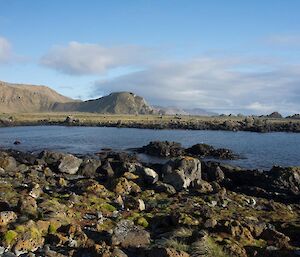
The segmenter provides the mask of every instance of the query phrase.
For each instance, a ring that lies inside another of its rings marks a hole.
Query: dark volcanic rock
[[[286,168],[275,166],[268,172],[267,173],[270,178],[270,181],[272,186],[275,190],[284,192],[289,194],[300,195],[300,167],[288,167]]]
[[[164,157],[176,157],[181,155],[184,153],[184,149],[182,147],[180,143],[164,141],[165,142],[159,141],[155,141],[151,142],[147,145],[138,150],[139,151],[150,155]]]
[[[218,149],[215,149],[213,146],[205,144],[196,144],[191,147],[186,149],[186,153],[190,154],[194,156],[203,157],[212,157],[222,159],[236,159],[237,157],[237,155],[233,153],[234,152],[229,149],[222,148]]]
[[[196,144],[191,147],[187,149],[186,148],[186,152],[193,155],[202,156],[209,156],[214,149],[214,147],[210,145],[204,144]]]

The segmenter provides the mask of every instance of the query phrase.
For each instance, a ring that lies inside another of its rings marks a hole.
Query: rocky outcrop
[[[175,142],[163,141],[165,142],[159,141],[152,141],[154,142],[150,142],[148,145],[144,146],[137,151],[144,153],[150,155],[162,157],[174,157],[182,155],[184,151],[180,143]]]
[[[196,156],[201,157],[211,157],[221,159],[236,159],[239,157],[235,154],[229,149],[222,148],[216,149],[213,146],[205,144],[196,144],[187,149],[186,148],[186,153]]]
[[[163,173],[163,181],[175,187],[175,189],[181,191],[179,190],[187,189],[194,181],[201,180],[201,164],[199,160],[191,157],[182,157],[171,160],[165,164],[162,171]]]

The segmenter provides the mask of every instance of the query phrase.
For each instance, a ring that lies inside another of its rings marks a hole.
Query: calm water
[[[229,148],[244,157],[242,160],[231,161],[231,163],[242,167],[268,169],[274,165],[291,166],[300,166],[300,134],[288,133],[268,133],[264,134],[249,132],[205,131],[173,130],[161,130],[139,129],[90,127],[73,127],[51,126],[33,126],[26,127],[0,128],[0,147],[5,148],[13,148],[28,151],[39,151],[45,149],[50,149],[73,153],[93,153],[98,151],[102,148],[111,148],[115,150],[122,150],[142,146],[153,140],[166,140],[180,142],[183,146],[187,147],[197,143],[205,143],[210,144],[216,147],[222,147]],[[19,140],[23,143],[17,146],[13,145],[14,140]]]

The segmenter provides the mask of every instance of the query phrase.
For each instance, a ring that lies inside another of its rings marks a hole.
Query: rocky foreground
[[[135,154],[121,152],[103,151],[94,156],[76,156],[69,154],[47,151],[35,154],[12,151],[0,151],[0,256],[12,257],[17,256],[62,256],[148,257],[245,256],[300,256],[300,168],[294,167],[285,168],[275,167],[268,171],[246,170],[214,162],[205,162],[200,158],[207,156],[224,159],[238,157],[228,149],[215,149],[209,146],[199,144],[184,150],[179,144],[167,142],[153,142],[149,145],[135,150],[148,154],[170,158],[165,164],[142,163]]]

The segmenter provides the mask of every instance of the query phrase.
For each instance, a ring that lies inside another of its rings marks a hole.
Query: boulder
[[[70,154],[65,154],[60,160],[59,162],[58,169],[60,172],[68,174],[76,174],[82,162],[82,159],[80,159]]]
[[[300,167],[290,167],[284,168],[277,166],[275,166],[267,173],[270,178],[270,182],[272,183],[272,186],[275,190],[294,195],[300,195]]]
[[[37,204],[36,199],[30,196],[20,197],[18,204],[18,209],[21,214],[23,214],[35,217],[37,216],[37,208],[38,208]]]
[[[0,152],[0,168],[2,168],[6,171],[10,172],[11,171],[15,171],[17,167],[17,163],[15,159],[16,158],[14,158],[10,156],[6,153],[4,152]]]
[[[187,153],[198,156],[209,156],[210,154],[214,149],[214,147],[210,145],[206,144],[196,144],[187,149],[186,150]]]
[[[97,171],[101,165],[101,161],[97,159],[85,158],[87,159],[84,159],[81,165],[79,170],[79,174],[83,175],[83,176],[91,178],[96,176],[97,172]]]
[[[3,211],[1,212],[0,213],[0,227],[2,226],[6,226],[10,223],[14,222],[17,218],[17,216],[15,212],[11,211]]]
[[[154,184],[158,181],[159,177],[157,173],[153,169],[145,167],[141,167],[138,169],[146,183],[153,184]]]
[[[135,248],[144,247],[150,244],[150,236],[149,232],[145,231],[143,227],[134,225],[133,221],[129,220],[121,220],[120,223],[119,221],[113,231],[112,240],[112,244],[115,245],[119,245],[122,247],[126,248],[131,247]]]
[[[44,243],[44,239],[42,235],[40,230],[36,227],[36,224],[32,221],[28,221],[26,225],[19,226],[19,229],[17,233],[17,237],[14,244],[13,249],[14,253],[18,256],[25,254],[29,252],[35,252],[38,248],[42,248],[42,247]]]
[[[44,152],[40,153],[39,158],[46,162],[53,170],[56,170],[62,173],[70,174],[71,175],[76,174],[82,162],[82,159],[80,159],[71,154],[67,154],[58,152],[46,151],[42,151]]]
[[[190,157],[178,157],[178,158],[168,161],[163,167],[163,182],[170,184],[177,190],[180,191],[188,188],[192,182],[197,180],[201,180],[201,163],[198,159]]]
[[[142,147],[140,150],[140,151],[149,155],[157,156],[162,157],[176,157],[181,155],[184,153],[184,149],[182,148],[181,144],[176,142],[162,141],[154,141],[152,142],[151,142],[147,145]]]
[[[290,238],[282,233],[277,231],[277,230],[271,228],[267,228],[261,233],[260,237],[265,240],[267,241],[268,245],[277,246],[275,247],[282,248],[288,248],[289,246],[289,244]]]
[[[235,159],[237,158],[237,154],[236,156],[230,149],[221,148],[217,149],[216,150],[213,146],[205,144],[196,144],[191,147],[186,149],[186,153],[190,154],[194,156],[203,157],[212,157],[220,159]]]
[[[154,189],[155,189],[156,192],[161,193],[165,193],[169,195],[173,195],[176,194],[176,190],[172,185],[158,181],[155,185]]]
[[[225,179],[225,175],[223,171],[220,167],[218,163],[212,162],[205,162],[207,163],[203,163],[202,170],[202,178],[207,181],[210,182],[215,181],[219,182]]]

